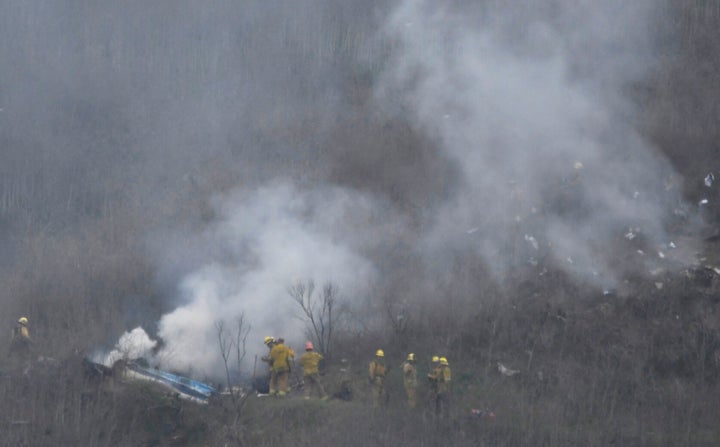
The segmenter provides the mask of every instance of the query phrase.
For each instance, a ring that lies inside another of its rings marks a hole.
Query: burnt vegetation
[[[178,67],[162,32],[174,24],[165,14],[173,2],[148,4],[136,29],[120,29],[116,35],[99,32],[107,18],[81,2],[42,25],[48,35],[34,35],[9,22],[12,16],[21,22],[36,13],[25,3],[7,2],[0,10],[4,26],[23,38],[0,40],[1,59],[23,61],[0,69],[0,84],[14,85],[15,92],[0,88],[0,283],[3,296],[0,309],[8,335],[18,315],[28,315],[34,351],[29,363],[5,356],[0,363],[0,444],[9,446],[330,445],[443,445],[466,446],[663,445],[708,446],[720,444],[720,276],[717,235],[720,207],[712,199],[702,210],[706,231],[697,236],[696,264],[651,275],[630,269],[619,290],[605,291],[588,285],[548,263],[515,267],[501,284],[478,256],[459,250],[442,277],[430,277],[412,254],[413,234],[400,234],[376,262],[385,273],[361,309],[342,307],[343,289],[298,282],[287,289],[311,337],[328,356],[322,371],[330,401],[303,401],[295,391],[285,400],[256,397],[247,389],[235,389],[204,406],[188,402],[150,386],[125,381],[114,373],[82,361],[99,346],[112,346],[118,334],[141,323],[150,329],[171,306],[172,283],[147,252],[168,220],[199,230],[215,218],[210,199],[239,185],[250,187],[280,175],[303,184],[329,182],[380,195],[407,220],[409,231],[420,230],[423,212],[455,188],[457,168],[434,148],[439,144],[412,124],[376,109],[371,98],[380,65],[349,63],[369,48],[358,48],[373,14],[330,7],[324,11],[337,26],[300,41],[284,41],[281,33],[270,37],[289,71],[297,57],[304,66],[338,65],[333,81],[341,97],[319,99],[342,102],[344,114],[327,117],[320,111],[292,111],[270,104],[240,118],[210,82],[226,70],[241,70],[247,83],[268,74],[264,54],[257,54],[252,26],[220,38],[206,31],[201,18],[179,38],[196,43],[183,60],[195,63]],[[720,9],[714,1],[673,1],[657,24],[665,57],[641,84],[629,88],[642,113],[637,126],[682,177],[682,194],[692,205],[718,191],[702,182],[709,171],[720,172]],[[424,380],[432,354],[447,355],[454,373],[450,420],[436,422],[424,401],[416,412],[406,411],[399,365],[410,350],[418,357],[418,376]],[[256,324],[250,311],[235,321],[215,326],[225,382],[233,382],[245,353],[249,328]],[[390,363],[388,408],[372,408],[366,377],[367,361],[380,346]],[[219,105],[207,123],[190,125],[175,99],[185,93]],[[307,89],[283,93],[296,105],[330,79],[317,79],[314,72],[296,74]],[[618,262],[630,263],[636,247],[619,235]],[[668,231],[678,239],[689,238],[680,215]],[[228,51],[259,64],[238,66],[220,57]],[[228,1],[217,3],[227,10],[222,20],[245,20]],[[428,296],[426,282],[438,283],[445,296]],[[46,74],[57,60],[77,68]],[[520,372],[511,376],[500,373],[498,362]],[[492,410],[495,419],[480,416],[471,409]],[[392,52],[391,41],[371,50]],[[10,338],[4,337],[0,349],[10,352]],[[563,196],[547,199],[563,207]],[[67,39],[54,42],[53,29]],[[265,81],[286,89],[281,79]],[[300,155],[296,144],[312,147]],[[300,385],[296,370],[290,384]],[[298,119],[278,119],[284,112]],[[323,132],[312,132],[320,120]],[[261,100],[249,92],[247,101]]]

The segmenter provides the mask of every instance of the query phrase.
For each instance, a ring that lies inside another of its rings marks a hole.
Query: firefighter
[[[369,381],[372,387],[373,401],[375,406],[383,405],[387,403],[388,398],[385,387],[385,377],[387,373],[387,368],[384,362],[384,351],[380,348],[376,353],[375,359],[372,360],[369,365]]]
[[[451,372],[448,361],[445,357],[440,357],[437,366],[427,375],[433,385],[430,386],[434,388],[434,395],[435,415],[440,418],[447,418],[449,410]]]
[[[319,370],[319,362],[324,358],[321,354],[315,351],[312,342],[307,341],[305,345],[305,353],[300,357],[299,361],[303,369],[304,374],[305,392],[305,398],[308,399],[312,396],[314,390],[319,395],[322,400],[327,400],[328,397],[320,381]]]
[[[274,342],[269,355],[271,362],[271,373],[270,394],[283,397],[287,394],[290,365],[289,351],[286,345],[280,342],[279,338],[276,342]]]
[[[272,365],[272,359],[270,356],[270,352],[272,348],[275,343],[274,337],[270,336],[266,336],[264,339],[264,343],[269,349],[268,355],[262,357],[261,360],[268,364],[269,368],[270,377],[269,384],[269,394],[274,395],[278,392],[274,385],[277,381],[277,380],[274,376]]]
[[[25,360],[29,359],[32,342],[29,332],[28,325],[28,318],[22,315],[18,320],[12,332],[12,337],[10,349],[10,354],[15,355]]]
[[[408,407],[413,410],[416,406],[417,400],[417,373],[415,355],[414,353],[410,353],[402,366],[403,376],[403,383],[406,393],[408,401]]]

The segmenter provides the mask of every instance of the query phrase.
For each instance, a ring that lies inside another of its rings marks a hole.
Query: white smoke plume
[[[151,339],[142,327],[137,327],[130,331],[126,331],[119,339],[114,349],[100,358],[95,359],[106,366],[110,367],[119,360],[136,360],[142,358],[146,359],[153,356],[152,352],[158,342]]]
[[[220,220],[199,238],[202,244],[208,244],[218,250],[206,254],[201,267],[186,276],[180,287],[182,305],[161,318],[157,335],[163,339],[164,367],[189,371],[196,375],[218,376],[223,371],[215,323],[223,320],[230,329],[234,319],[244,313],[252,327],[248,340],[248,361],[265,351],[262,341],[264,335],[283,336],[290,345],[298,348],[305,339],[302,322],[297,318],[298,310],[288,293],[288,288],[296,281],[312,280],[319,285],[329,281],[336,285],[346,300],[365,291],[375,275],[373,266],[357,249],[364,244],[360,217],[371,211],[372,205],[361,195],[338,188],[304,191],[289,183],[279,182],[256,190],[240,191],[218,200],[216,206]]]
[[[536,252],[570,272],[597,283],[614,283],[621,274],[607,246],[631,226],[639,228],[652,244],[667,242],[662,226],[680,193],[663,187],[664,182],[673,175],[672,169],[634,129],[635,113],[626,95],[653,64],[651,25],[657,2],[569,2],[436,2],[424,0],[404,0],[392,14],[385,31],[399,43],[377,95],[380,102],[410,115],[417,125],[435,138],[463,175],[457,190],[433,217],[432,230],[425,235],[426,252],[434,263],[471,246],[501,278],[511,266],[535,261]],[[536,248],[526,243],[532,235]]]

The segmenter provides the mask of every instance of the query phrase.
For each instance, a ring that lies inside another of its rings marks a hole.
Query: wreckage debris
[[[537,250],[539,249],[539,245],[537,241],[533,236],[525,234],[524,237],[525,241],[529,242],[533,247],[536,251]]]
[[[520,371],[511,369],[502,364],[502,363],[498,362],[497,364],[498,368],[498,371],[503,375],[509,377],[511,377],[519,373],[520,373]]]
[[[472,408],[470,411],[470,416],[474,418],[486,420],[490,421],[494,421],[496,417],[495,413],[491,410],[487,409]]]
[[[100,376],[114,376],[116,369],[122,377],[131,380],[139,380],[153,382],[158,384],[170,390],[180,398],[202,404],[207,404],[211,397],[218,394],[217,390],[213,387],[204,383],[189,378],[153,368],[142,366],[134,361],[129,362],[118,361],[111,369],[101,364],[84,359],[83,363],[86,369],[92,374]]]
[[[705,177],[704,182],[705,186],[707,187],[711,187],[714,180],[714,175],[711,173],[710,173]]]

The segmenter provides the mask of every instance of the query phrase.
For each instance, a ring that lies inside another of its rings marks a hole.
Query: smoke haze
[[[677,175],[670,164],[636,131],[637,111],[629,93],[657,62],[652,29],[663,2],[577,2],[558,0],[533,6],[520,1],[484,2],[379,1],[213,2],[172,1],[87,3],[71,2],[7,2],[0,7],[0,55],[5,62],[0,70],[0,129],[3,143],[2,242],[8,253],[23,253],[19,232],[31,224],[55,237],[94,228],[114,244],[125,246],[153,268],[151,282],[158,295],[142,304],[161,315],[147,332],[162,339],[166,366],[205,375],[222,375],[214,323],[246,315],[250,324],[249,355],[261,352],[264,335],[283,336],[297,348],[304,339],[304,329],[286,289],[297,280],[332,281],[350,307],[393,294],[407,302],[437,299],[439,284],[457,257],[475,256],[492,275],[472,280],[504,283],[518,267],[536,269],[552,265],[595,287],[613,287],[628,272],[611,249],[632,228],[653,248],[669,243],[663,227],[681,201],[679,188],[666,186]],[[633,261],[647,269],[661,261],[648,255]],[[454,293],[475,298],[472,290],[458,285]]]

